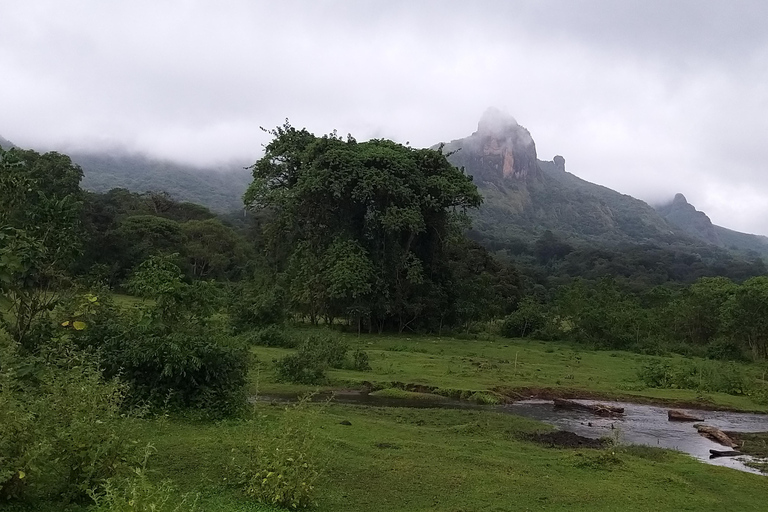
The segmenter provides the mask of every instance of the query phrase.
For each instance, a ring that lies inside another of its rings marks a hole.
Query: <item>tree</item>
[[[736,289],[734,293],[723,303],[722,316],[725,332],[733,339],[741,343],[750,349],[755,358],[766,358],[768,354],[768,277],[760,276],[749,279]]]
[[[193,220],[181,224],[181,230],[185,237],[184,251],[192,276],[196,278],[207,278],[222,279],[228,277],[234,277],[246,266],[248,250],[244,241],[235,231],[215,219]]]
[[[312,318],[350,316],[380,330],[388,326],[403,330],[422,320],[429,290],[446,277],[439,269],[450,239],[462,236],[467,209],[479,206],[481,198],[470,177],[451,165],[440,151],[413,149],[384,139],[359,143],[350,136],[345,141],[334,134],[318,137],[303,129],[299,131],[287,123],[270,132],[274,138],[266,147],[265,155],[252,166],[254,179],[245,195],[245,203],[251,210],[266,211],[265,232],[271,252],[285,255],[283,267],[293,302]]]
[[[67,156],[56,153],[39,154],[33,151],[14,149],[7,151],[0,149],[0,291],[11,319],[1,319],[15,339],[23,345],[34,322],[55,304],[57,297],[55,290],[60,287],[66,271],[80,250],[79,224],[82,195],[78,185],[83,173]]]

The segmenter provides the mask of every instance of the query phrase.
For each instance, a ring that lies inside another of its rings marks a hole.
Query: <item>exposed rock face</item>
[[[459,150],[452,159],[456,164],[472,170],[472,173],[478,181],[500,184],[509,180],[524,180],[537,176],[539,172],[535,144],[528,130],[518,124],[513,117],[494,108],[489,108],[483,115],[479,122],[477,131],[467,138],[451,142],[445,147],[449,151]]]
[[[565,172],[565,158],[559,155],[557,155],[553,158],[553,162],[557,171]]]

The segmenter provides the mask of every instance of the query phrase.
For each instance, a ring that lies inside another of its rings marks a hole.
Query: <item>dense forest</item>
[[[120,188],[97,194],[81,189],[82,170],[66,155],[13,148],[0,152],[0,498],[22,500],[43,496],[69,501],[117,499],[108,485],[141,459],[122,432],[125,414],[169,408],[212,419],[236,415],[245,404],[251,344],[299,347],[298,353],[276,362],[286,381],[318,383],[328,365],[365,370],[369,362],[363,350],[349,356],[344,348],[322,337],[296,341],[285,333],[285,323],[321,325],[357,333],[429,333],[471,339],[483,333],[574,342],[590,348],[624,349],[649,354],[679,353],[728,360],[764,360],[768,354],[768,278],[762,259],[731,259],[719,248],[697,254],[651,244],[629,244],[603,248],[574,243],[548,230],[533,239],[501,239],[471,228],[470,215],[483,201],[471,177],[450,163],[442,149],[415,149],[386,140],[360,142],[333,134],[318,136],[287,124],[274,130],[264,156],[251,167],[253,180],[245,195],[246,216],[222,217],[199,205],[174,201],[161,191],[138,194]]]

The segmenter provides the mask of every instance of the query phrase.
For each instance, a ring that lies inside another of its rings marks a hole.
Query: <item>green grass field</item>
[[[686,510],[709,511],[728,510],[753,511],[764,510],[768,481],[764,477],[707,465],[675,452],[638,447],[583,450],[548,448],[523,439],[526,434],[549,428],[530,420],[484,411],[388,408],[311,404],[296,412],[315,436],[314,453],[323,469],[317,492],[317,511],[437,511],[600,510],[609,511]],[[201,511],[259,511],[276,510],[255,504],[234,487],[227,485],[229,455],[257,434],[267,438],[279,425],[285,407],[259,404],[254,419],[214,423],[144,420],[137,422],[135,432],[138,443],[151,442],[158,450],[151,463],[157,478],[171,478],[180,491],[200,493]],[[33,510],[51,511],[63,508],[40,505]],[[86,509],[74,506],[68,510],[78,511]]]
[[[768,405],[751,397],[682,389],[658,389],[646,387],[638,378],[638,372],[651,358],[629,352],[588,350],[575,344],[518,339],[492,338],[484,341],[424,336],[369,335],[330,333],[342,337],[352,349],[360,348],[368,352],[372,371],[332,370],[328,372],[329,384],[322,389],[358,388],[369,382],[376,388],[389,388],[392,383],[418,385],[436,389],[437,393],[453,394],[457,391],[479,391],[496,390],[514,397],[544,390],[548,393],[645,401],[675,401],[706,408],[714,407],[763,412],[768,411]],[[279,383],[276,378],[272,361],[292,352],[287,349],[256,346],[252,350],[258,361],[252,380],[252,392],[261,394],[310,391],[313,387]],[[672,364],[681,364],[691,359],[680,356],[662,358]],[[759,369],[754,365],[742,364],[743,371],[759,375]],[[298,330],[297,335],[304,335],[312,331]]]
[[[150,461],[150,477],[155,483],[169,478],[177,488],[177,498],[184,493],[199,494],[199,511],[277,511],[244,495],[232,467],[233,454],[253,441],[269,447],[291,419],[313,438],[310,457],[321,469],[314,510],[382,512],[399,511],[608,511],[719,510],[763,511],[768,490],[766,477],[701,463],[684,454],[651,448],[610,446],[599,449],[552,448],[529,440],[531,433],[551,430],[548,425],[487,409],[420,409],[305,402],[302,406],[257,402],[243,418],[212,422],[172,416],[152,419],[133,419],[132,434],[137,447],[151,444],[157,451]],[[372,371],[330,370],[326,389],[374,387],[386,398],[425,398],[401,389],[403,384],[415,384],[437,393],[454,394],[457,390],[472,391],[548,390],[552,392],[652,400],[705,401],[705,405],[764,411],[767,407],[748,396],[717,394],[702,396],[694,391],[644,389],[636,373],[648,358],[627,352],[595,351],[564,343],[493,338],[483,341],[428,337],[338,334],[353,348],[361,348],[369,352]],[[292,351],[288,349],[253,347],[254,365],[250,378],[250,392],[262,394],[311,391],[318,388],[277,382],[272,361]],[[86,512],[87,504],[62,506],[39,502],[25,507],[0,506],[4,510],[52,512],[57,511]],[[753,372],[757,368],[746,364],[743,370]],[[680,356],[667,361],[685,361]]]

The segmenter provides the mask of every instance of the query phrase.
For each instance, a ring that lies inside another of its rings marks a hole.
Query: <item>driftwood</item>
[[[702,424],[696,424],[693,426],[697,429],[698,433],[718,443],[728,447],[733,448],[737,446],[735,442],[721,430],[715,427]]]
[[[695,417],[683,411],[671,409],[672,410],[668,410],[668,420],[671,421],[687,422],[700,421],[704,421],[704,419],[702,418]]]
[[[601,404],[582,404],[574,401],[557,398],[554,398],[554,403],[555,407],[560,407],[564,408],[586,410],[600,416],[614,416],[624,414],[624,407],[617,407]]]
[[[743,455],[742,452],[737,451],[733,450],[720,450],[710,449],[710,458],[726,457],[730,457]]]

